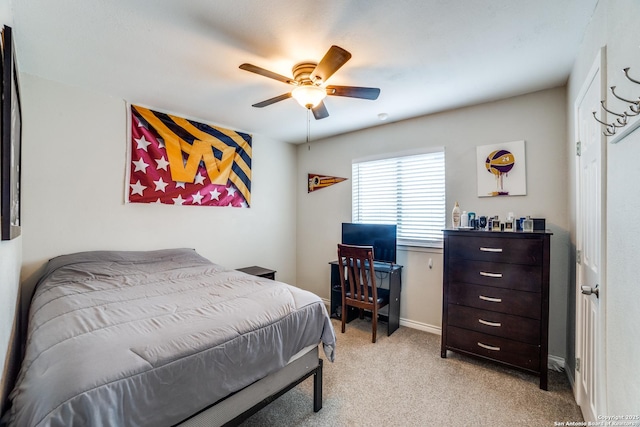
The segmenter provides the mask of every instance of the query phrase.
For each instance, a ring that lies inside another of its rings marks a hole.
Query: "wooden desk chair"
[[[342,311],[341,315],[342,325],[342,333],[344,333],[347,316],[347,307],[354,307],[359,309],[361,319],[363,315],[363,310],[368,310],[372,312],[372,343],[376,342],[378,314],[379,309],[389,304],[389,294],[387,290],[377,289],[376,284],[372,246],[357,246],[338,244],[338,256],[342,294]]]

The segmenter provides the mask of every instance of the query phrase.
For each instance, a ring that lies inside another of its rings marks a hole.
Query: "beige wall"
[[[180,247],[195,248],[199,253],[215,262],[231,268],[237,268],[254,264],[276,269],[278,279],[295,282],[295,147],[253,134],[252,183],[252,207],[248,209],[142,204],[124,204],[125,155],[126,145],[126,109],[124,100],[82,90],[29,75],[22,75],[23,121],[25,125],[23,147],[23,277],[30,278],[47,259],[65,253],[97,249],[140,250]]]
[[[17,303],[19,295],[20,273],[22,250],[22,236],[9,241],[0,241],[0,416],[4,411],[4,397],[10,390],[12,379],[17,374],[17,370],[12,361],[17,347],[14,333],[18,334],[19,325],[15,323]]]
[[[445,148],[446,163],[447,211],[451,210],[455,201],[459,201],[462,209],[480,214],[505,216],[512,210],[517,216],[528,215],[547,218],[547,225],[554,233],[552,241],[550,332],[550,355],[565,358],[566,311],[568,278],[568,253],[567,174],[565,88],[556,88],[504,100],[385,125],[316,142],[298,147],[297,258],[297,284],[328,299],[330,275],[328,262],[336,258],[336,244],[340,238],[341,223],[351,221],[351,180],[308,194],[306,186],[307,173],[317,173],[351,178],[351,160],[366,156],[404,151],[423,147],[436,146]],[[398,263],[404,265],[401,316],[403,324],[435,332],[441,328],[442,280],[442,256],[439,250],[423,251],[399,250]],[[501,198],[478,198],[476,183],[476,146],[518,140],[526,140],[527,195]],[[433,260],[434,269],[427,268],[429,259]]]

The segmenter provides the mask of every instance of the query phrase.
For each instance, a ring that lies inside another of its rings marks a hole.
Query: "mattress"
[[[328,360],[334,361],[335,335],[323,301],[314,294],[286,284],[227,269],[204,258],[190,248],[144,252],[86,252],[53,258],[47,265],[35,292],[30,309],[26,353],[16,385],[10,396],[12,405],[9,415],[9,426],[154,426],[173,425],[230,394],[282,368],[293,356],[306,347],[321,343]]]

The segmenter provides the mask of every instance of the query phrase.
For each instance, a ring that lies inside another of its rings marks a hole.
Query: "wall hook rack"
[[[602,110],[616,117],[610,122],[603,121],[597,117],[597,111],[592,112],[595,120],[603,125],[604,127],[603,135],[610,137],[616,135],[617,130],[630,124],[629,118],[640,115],[640,97],[634,101],[623,97],[616,93],[616,86],[611,86],[610,89],[612,94],[615,98],[628,104],[630,104],[627,109],[621,112],[616,112],[606,107],[605,101],[601,100],[600,102]],[[632,78],[629,74],[630,66],[623,69],[625,77],[631,82],[640,85],[640,80]],[[637,120],[623,133],[628,134],[640,125],[640,120]],[[617,138],[618,141],[623,138]]]
[[[629,108],[636,114],[640,114],[640,107],[638,104],[640,101],[640,97],[638,100],[634,101],[629,100],[622,97],[615,93],[616,87],[617,86],[611,86],[610,90],[614,97],[622,101],[632,104]]]

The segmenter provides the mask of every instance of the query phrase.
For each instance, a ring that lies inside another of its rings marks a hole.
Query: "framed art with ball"
[[[477,146],[477,175],[478,197],[517,196],[526,194],[526,172],[525,149],[525,141],[515,141],[511,142]]]

